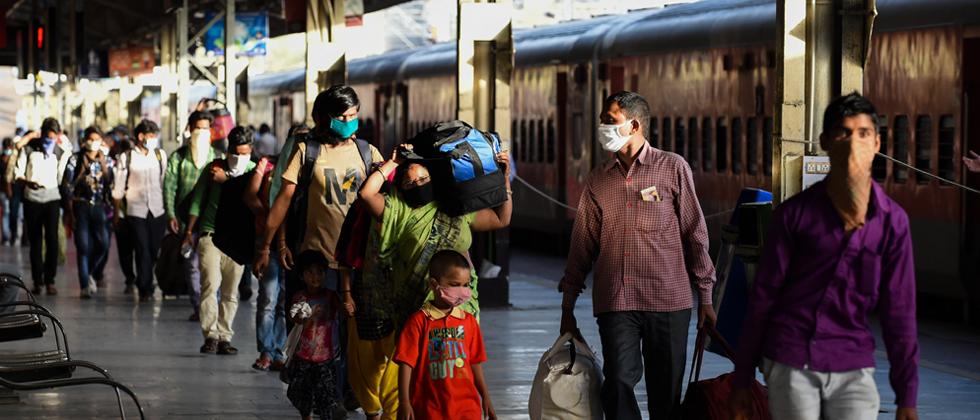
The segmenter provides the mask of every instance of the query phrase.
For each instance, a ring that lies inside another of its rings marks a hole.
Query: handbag
[[[532,385],[529,401],[529,415],[532,420],[601,420],[603,416],[600,393],[602,374],[600,365],[595,355],[584,342],[578,340],[570,333],[565,333],[555,343],[542,357]]]
[[[289,369],[292,362],[294,353],[299,346],[300,341],[304,327],[303,325],[294,325],[294,326],[287,337],[283,349],[283,353],[286,358],[286,362],[282,369],[280,370],[279,375],[280,380],[286,384],[290,384]]]
[[[700,380],[700,373],[708,337],[721,348],[724,357],[734,362],[734,352],[731,347],[713,326],[705,325],[698,330],[687,391],[682,406],[683,419],[688,420],[728,420],[733,418],[733,414],[730,409],[729,400],[733,385],[734,373],[727,373],[711,379]],[[750,419],[757,420],[771,420],[768,408],[768,398],[766,388],[754,379],[750,388],[753,410]]]

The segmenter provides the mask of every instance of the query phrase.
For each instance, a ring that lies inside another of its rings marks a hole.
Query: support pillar
[[[176,15],[177,65],[177,80],[176,107],[175,111],[177,122],[177,134],[182,133],[187,124],[189,115],[189,96],[190,82],[189,69],[190,63],[188,49],[188,0],[183,0],[183,6],[177,9]]]
[[[305,87],[306,117],[307,123],[312,125],[311,109],[314,101],[318,93],[333,85],[346,83],[347,74],[345,52],[342,42],[341,34],[345,24],[343,0],[307,0],[306,17],[306,72]]]
[[[861,92],[863,85],[863,73],[869,46],[875,11],[875,0],[780,0],[777,4],[777,18],[779,22],[776,103],[773,142],[773,187],[774,201],[778,203],[801,191],[804,156],[824,154],[817,143],[821,132],[823,111],[834,97],[854,91]]]
[[[514,58],[512,31],[512,4],[508,1],[475,2],[470,0],[458,0],[457,85],[457,119],[468,122],[478,129],[499,133],[503,150],[510,149],[511,87]],[[473,261],[479,273],[485,260],[502,268],[496,277],[481,277],[479,284],[480,301],[483,306],[509,306],[509,231],[504,230],[476,236],[472,252]]]
[[[230,115],[237,121],[237,106],[236,81],[238,74],[233,30],[235,26],[235,0],[225,0],[224,60],[224,100],[226,108]]]

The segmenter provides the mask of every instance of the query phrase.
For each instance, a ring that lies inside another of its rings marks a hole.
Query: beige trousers
[[[198,244],[201,278],[200,321],[203,335],[207,338],[211,338],[220,341],[230,341],[234,334],[232,326],[238,305],[238,287],[244,268],[219,250],[214,244],[211,236],[201,236]],[[217,295],[220,289],[220,305]]]
[[[874,420],[878,418],[880,399],[874,379],[874,368],[866,368],[842,372],[819,372],[791,367],[768,359],[763,359],[762,365],[768,389],[769,405],[772,418],[780,420]]]

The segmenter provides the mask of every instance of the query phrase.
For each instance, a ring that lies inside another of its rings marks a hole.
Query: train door
[[[273,99],[273,106],[274,110],[273,121],[273,128],[277,138],[284,142],[287,137],[288,132],[293,122],[293,106],[291,97],[287,96],[281,96]]]
[[[568,97],[568,72],[558,72],[557,77],[557,113],[556,117],[557,123],[557,149],[558,181],[556,184],[558,187],[557,199],[562,202],[566,202],[567,180],[567,169],[569,149],[568,150],[567,131]],[[559,209],[560,214],[564,214],[564,209]]]
[[[967,290],[970,309],[970,323],[980,324],[980,287],[977,282],[980,277],[980,195],[964,191],[964,209],[963,216],[964,234],[961,260],[964,265],[961,270],[963,283]],[[980,38],[965,38],[964,42],[963,61],[963,92],[964,120],[962,125],[963,147],[960,151],[960,155],[965,155],[971,150],[980,153]],[[971,174],[964,168],[966,184],[974,188],[980,187],[980,174]]]

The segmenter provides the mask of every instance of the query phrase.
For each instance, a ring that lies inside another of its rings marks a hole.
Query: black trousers
[[[641,413],[634,392],[635,386],[645,374],[649,416],[650,420],[663,419],[681,419],[680,401],[686,360],[686,352],[691,309],[672,312],[644,312],[636,311],[603,313],[597,319],[602,347],[604,381],[601,392],[603,410],[607,419],[628,420],[641,420]]]
[[[130,216],[125,217],[131,227],[134,234],[137,264],[137,286],[141,296],[151,296],[155,290],[153,281],[154,277],[153,267],[157,259],[159,249],[166,227],[166,220],[164,215],[153,217],[149,212],[145,218]]]
[[[58,228],[60,212],[60,202],[56,200],[44,203],[37,203],[25,200],[24,204],[27,233],[30,238],[30,255],[32,279],[36,286],[53,285],[57,269],[59,253],[59,245]],[[42,258],[42,244],[44,248]]]
[[[115,231],[117,251],[118,258],[125,280],[125,285],[131,285],[135,284],[136,278],[136,274],[134,268],[135,244],[135,239],[132,227],[128,221],[124,221],[123,223],[119,223]]]

